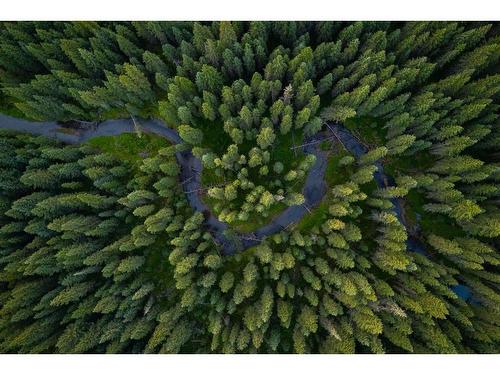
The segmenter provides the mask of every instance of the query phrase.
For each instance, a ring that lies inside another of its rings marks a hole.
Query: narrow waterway
[[[305,199],[305,204],[288,207],[270,222],[251,233],[241,234],[237,232],[235,238],[229,238],[226,232],[229,228],[228,224],[219,220],[201,199],[202,186],[201,181],[202,163],[189,151],[180,151],[175,154],[181,169],[180,178],[189,203],[193,210],[203,213],[206,219],[204,224],[221,246],[225,255],[231,255],[259,243],[264,238],[280,231],[292,224],[297,222],[314,207],[320,203],[327,190],[325,175],[327,163],[327,154],[321,150],[321,140],[332,139],[332,134],[325,132],[309,138],[304,142],[308,145],[303,147],[303,152],[315,155],[316,161],[308,172],[302,193]],[[133,119],[117,119],[104,121],[95,126],[90,126],[80,129],[69,129],[56,122],[33,122],[0,114],[0,129],[7,129],[50,137],[71,144],[80,144],[94,137],[118,135],[122,133],[131,133],[137,130]],[[346,149],[358,158],[369,150],[343,125],[337,123],[328,125],[329,132],[335,132],[335,137],[340,140]],[[140,131],[150,132],[166,138],[175,145],[183,142],[177,132],[158,119],[140,119]],[[392,199],[393,206],[392,210],[407,230],[408,238],[406,242],[408,250],[422,254],[427,256],[424,245],[417,237],[412,235],[403,218],[404,210],[399,199]],[[380,188],[391,186],[393,179],[384,174],[382,163],[375,162],[377,169],[374,174],[374,179]],[[471,297],[471,291],[467,286],[459,285],[452,288],[459,297],[466,300]]]

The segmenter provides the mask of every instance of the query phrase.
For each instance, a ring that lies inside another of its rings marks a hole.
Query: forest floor
[[[126,160],[132,162],[136,162],[153,155],[161,148],[171,145],[172,143],[165,138],[151,133],[143,133],[139,135],[135,133],[123,133],[116,136],[103,136],[90,139],[87,143],[95,147],[104,152],[112,154],[122,160]]]

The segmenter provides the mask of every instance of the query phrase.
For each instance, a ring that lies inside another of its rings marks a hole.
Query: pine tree
[[[265,149],[272,145],[276,137],[272,128],[270,127],[266,127],[262,128],[257,137],[257,142],[261,149]]]
[[[198,129],[196,129],[188,125],[182,125],[180,126],[179,127],[179,134],[182,139],[188,143],[193,145],[197,145],[201,143],[203,138],[203,133]]]
[[[66,147],[56,140],[3,130],[0,135],[0,285],[0,351],[12,353],[157,353],[199,352],[308,353],[402,352],[427,353],[488,353],[498,351],[496,241],[500,233],[498,209],[498,75],[499,45],[494,24],[458,22],[211,22],[0,22],[0,108],[39,121],[64,121],[55,133],[46,129],[57,124],[38,123],[34,133],[84,144]],[[95,138],[93,136],[122,129],[114,123],[97,124],[97,130],[70,121],[128,118],[131,114],[140,123],[140,137]],[[158,116],[186,143],[164,147],[149,131],[178,138],[148,119]],[[324,122],[334,121],[340,130],[333,135]],[[23,124],[6,117],[0,127]]]

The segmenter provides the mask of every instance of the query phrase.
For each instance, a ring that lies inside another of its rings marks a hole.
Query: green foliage
[[[189,145],[170,146],[164,139],[145,133],[95,138],[80,147],[62,145],[54,141],[2,131],[0,138],[0,351],[7,353],[209,353],[367,353],[498,353],[498,240],[500,228],[498,205],[498,143],[499,46],[496,25],[479,22],[223,22],[1,22],[0,27],[0,109],[7,114],[38,120],[98,120],[129,116],[160,117]],[[203,198],[212,214],[229,225],[225,237],[258,245],[227,257],[205,213],[193,212],[182,190],[175,151],[191,151],[202,163]],[[326,193],[315,207],[306,206],[303,185],[308,172],[317,159],[295,146],[317,139],[320,167],[325,167]],[[271,222],[286,206],[301,205],[306,212],[301,220],[259,240],[233,231],[251,232]],[[329,121],[352,133],[352,140],[330,132]],[[470,291],[471,297],[457,296],[464,287]]]

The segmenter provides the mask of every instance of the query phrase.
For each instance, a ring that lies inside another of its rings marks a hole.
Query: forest
[[[500,207],[500,24],[493,22],[298,22],[183,22],[29,22],[0,22],[0,353],[500,353]]]

